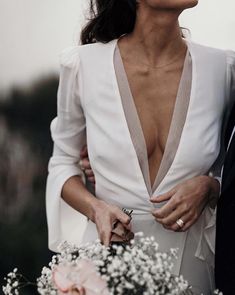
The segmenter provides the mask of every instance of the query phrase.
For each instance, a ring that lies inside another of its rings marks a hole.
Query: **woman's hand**
[[[131,231],[131,217],[122,211],[119,207],[112,205],[108,204],[103,201],[98,201],[94,209],[93,221],[96,225],[100,240],[105,246],[109,246],[111,242],[129,242],[130,239],[132,239],[134,234]]]
[[[89,161],[87,145],[84,145],[80,153],[80,157],[81,159],[79,163],[79,164],[81,168],[84,172],[87,178],[92,185],[95,186],[95,177],[90,165],[90,161]]]
[[[116,206],[110,205],[102,201],[98,201],[98,205],[95,204],[94,212],[93,217],[94,215],[93,221],[96,225],[100,240],[104,245],[109,246],[110,242],[128,242],[135,236],[131,231],[131,223],[130,225],[131,218],[126,214],[122,210]],[[81,168],[84,172],[87,178],[92,185],[95,186],[95,177],[90,165],[88,154],[87,144],[82,149],[80,153],[81,160],[79,164]],[[115,224],[115,228],[113,227]]]
[[[170,191],[162,195],[152,197],[151,200],[154,203],[160,203],[164,201],[168,201],[162,208],[158,209],[153,209],[152,213],[156,220],[160,223],[167,229],[175,231],[185,231],[188,229],[197,221],[203,210],[209,201],[219,196],[220,189],[220,185],[218,181],[211,177],[207,176],[198,176],[183,182],[175,187]],[[181,227],[175,222],[180,219],[184,222]]]

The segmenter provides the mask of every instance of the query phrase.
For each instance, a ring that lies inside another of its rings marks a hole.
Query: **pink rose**
[[[91,261],[83,259],[79,261],[76,265],[66,265],[60,264],[56,266],[53,270],[53,280],[59,292],[58,294],[61,295],[67,294],[68,295],[109,295],[106,283],[100,276],[97,272],[95,265]]]

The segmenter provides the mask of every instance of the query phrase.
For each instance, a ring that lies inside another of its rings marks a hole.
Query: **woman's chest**
[[[132,130],[127,122],[131,120],[136,123],[136,119],[130,114],[128,121],[126,116],[125,107],[122,103],[119,92],[114,89],[112,91],[103,89],[102,93],[99,97],[95,96],[93,98],[86,107],[87,143],[92,166],[94,170],[99,169],[102,165],[102,169],[115,170],[121,173],[129,172],[130,174],[140,170],[138,159],[138,154],[144,153],[142,147],[138,133]],[[185,121],[183,126],[175,126],[175,128],[182,128],[180,139],[173,161],[174,166],[174,159],[182,167],[188,167],[194,170],[207,170],[214,162],[218,154],[220,146],[220,137],[224,108],[223,104],[219,98],[215,101],[207,95],[205,97],[199,93],[195,95],[194,99],[190,102]],[[155,126],[154,118],[145,124],[154,130]],[[174,134],[170,136],[174,137]]]
[[[139,65],[134,67],[127,64],[125,64],[126,77],[131,95],[121,98],[124,100],[129,99],[133,100],[133,108],[137,113],[143,133],[145,139],[148,156],[150,157],[154,152],[163,153],[165,148],[176,100],[183,66],[183,61],[175,66],[165,69],[152,69],[140,67]]]
[[[118,77],[115,72],[113,63],[107,63],[101,70],[97,68],[92,77],[88,71],[83,70],[83,106],[86,119],[88,151],[92,167],[96,175],[101,175],[110,181],[117,182],[121,185],[128,179],[133,179],[133,183],[143,184],[143,168],[146,162],[146,157],[144,149],[143,136],[140,131],[141,127],[137,119],[143,120],[142,126],[146,125],[150,132],[156,127],[156,120],[161,117],[159,104],[146,103],[146,110],[142,112],[141,95],[134,105],[134,99],[130,99],[131,95],[128,80],[124,76]],[[220,75],[215,74],[214,63],[209,63],[206,58],[207,70],[205,74],[203,58],[195,58],[195,54],[192,54],[192,83],[189,93],[181,88],[182,97],[177,102],[177,109],[172,130],[169,138],[168,149],[165,160],[169,164],[163,174],[165,178],[170,175],[175,175],[175,182],[191,175],[206,173],[214,163],[220,150],[220,141],[222,121],[227,102],[225,83],[225,77],[223,69],[223,59],[215,64],[217,69],[221,63]],[[169,119],[172,108],[176,91],[172,91],[171,105],[164,105]],[[166,79],[162,92],[170,93],[169,88],[171,83]],[[157,88],[152,88],[149,93],[155,92]],[[137,112],[133,111],[136,107],[139,112],[139,118]],[[146,88],[143,84],[138,89]],[[158,129],[164,130],[160,124]],[[163,127],[167,126],[167,119]],[[139,97],[137,92],[134,97]],[[184,77],[188,78],[188,72]]]

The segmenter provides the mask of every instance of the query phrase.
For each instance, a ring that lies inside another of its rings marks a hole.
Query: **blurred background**
[[[0,284],[3,285],[3,277],[16,266],[33,282],[40,274],[41,268],[48,263],[52,254],[47,248],[47,230],[45,210],[45,183],[47,175],[47,164],[52,151],[52,142],[50,137],[49,126],[56,113],[56,99],[58,83],[59,55],[64,48],[78,43],[80,30],[88,15],[87,10],[88,0],[46,0],[0,0]],[[191,39],[203,44],[221,48],[235,50],[235,5],[234,0],[219,1],[209,0],[201,0],[198,7],[184,13],[181,18],[181,25],[191,30]],[[36,294],[33,289],[28,289],[21,294]]]

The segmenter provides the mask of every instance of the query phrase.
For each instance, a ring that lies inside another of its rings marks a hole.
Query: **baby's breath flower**
[[[91,260],[101,277],[107,284],[110,295],[167,295],[176,295],[187,294],[186,291],[189,290],[189,286],[182,276],[173,276],[172,269],[177,253],[177,249],[172,249],[167,253],[160,253],[158,244],[153,237],[144,237],[144,233],[140,232],[135,234],[135,239],[132,240],[129,245],[114,245],[110,247],[103,246],[98,238],[94,243],[87,243],[79,247],[64,241],[59,245],[58,249],[59,253],[53,256],[47,267],[42,267],[41,275],[37,280],[37,290],[40,295],[57,295],[58,291],[54,283],[53,274],[58,264],[64,266],[71,266],[76,267],[81,259]],[[5,295],[18,295],[18,291],[19,283],[17,279],[17,267],[9,274],[6,279],[6,286],[2,287]],[[76,279],[76,273],[68,274],[68,278]],[[220,295],[220,292],[214,294]]]

